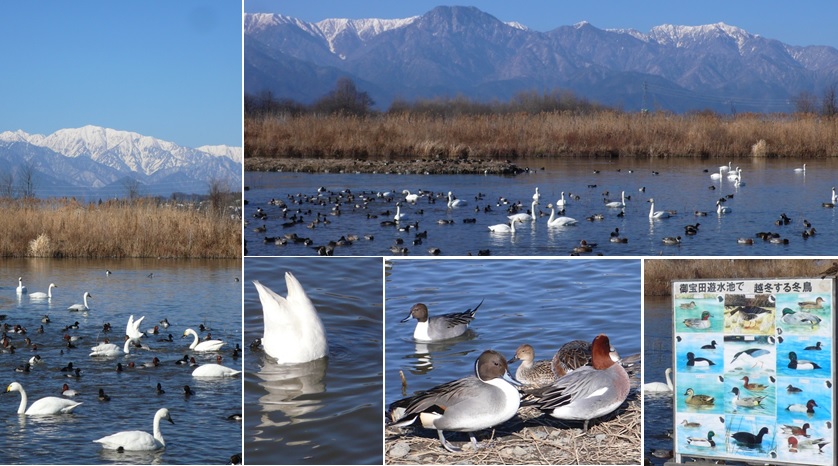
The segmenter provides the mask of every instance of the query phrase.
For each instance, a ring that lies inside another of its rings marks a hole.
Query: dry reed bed
[[[11,202],[0,204],[0,236],[0,257],[140,258],[145,257],[168,258],[228,258],[241,257],[241,221],[232,219],[228,216],[214,215],[191,208],[179,208],[141,201],[132,204],[108,203],[100,205],[53,200],[27,203]]]
[[[671,294],[671,280],[709,279],[718,278],[776,278],[799,277],[821,277],[822,273],[830,266],[833,260],[821,259],[800,260],[796,259],[646,259],[644,263],[644,294],[654,296],[667,296]]]
[[[296,117],[268,116],[246,116],[245,121],[245,167],[249,169],[247,157],[271,158],[390,159],[442,159],[542,157],[563,156],[652,157],[773,157],[822,158],[838,156],[838,119],[780,115],[744,115],[728,118],[712,115],[631,114],[614,112],[601,112],[588,115],[563,113],[484,115],[466,115],[454,117],[437,117],[425,115],[389,114],[364,117],[307,115]]]

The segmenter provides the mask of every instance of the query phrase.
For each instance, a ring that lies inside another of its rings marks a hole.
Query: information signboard
[[[677,462],[683,456],[810,465],[836,465],[834,449],[835,352],[834,279],[795,278],[791,279],[747,279],[673,281],[674,388],[675,452]]]

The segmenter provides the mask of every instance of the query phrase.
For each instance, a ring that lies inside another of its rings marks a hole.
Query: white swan
[[[122,349],[120,350],[119,346],[111,343],[101,343],[95,347],[91,347],[92,352],[88,355],[91,357],[113,357],[122,354],[128,355],[130,352],[131,339],[126,339]]]
[[[192,350],[197,352],[216,351],[220,349],[225,343],[223,340],[214,340],[200,341],[197,333],[192,328],[187,328],[184,332],[182,338],[191,335],[194,337],[192,344],[188,347]]]
[[[405,196],[405,200],[408,202],[413,203],[417,202],[419,195],[417,194],[412,194],[407,190],[406,189],[402,191]]]
[[[739,176],[740,168],[741,167],[736,167],[736,169],[729,172],[728,177],[727,175],[728,180],[733,181]]]
[[[742,180],[741,169],[737,169],[737,176],[734,183],[736,187],[745,186],[745,182]]]
[[[625,207],[625,192],[621,190],[621,201],[617,201],[606,203],[606,207],[613,208],[620,208]]]
[[[539,188],[537,187],[535,187],[535,192],[532,197],[533,201],[537,204],[540,200],[541,195],[539,193]]]
[[[241,373],[241,371],[232,369],[219,364],[212,363],[208,364],[204,364],[196,368],[192,373],[192,377],[233,377]]]
[[[17,382],[13,382],[6,388],[6,393],[16,391],[21,394],[21,401],[18,409],[17,414],[34,415],[49,415],[70,413],[78,406],[83,403],[56,397],[46,397],[33,402],[31,406],[27,409],[27,396],[25,391],[21,385]]]
[[[673,384],[671,380],[671,375],[672,369],[668,367],[665,372],[666,383],[658,382],[653,382],[647,383],[643,385],[643,392],[656,393],[669,393],[673,392]]]
[[[85,292],[83,296],[83,304],[75,304],[69,307],[68,308],[69,311],[87,311],[91,308],[88,307],[87,297],[92,299],[92,294],[91,296],[89,292]]]
[[[728,165],[724,165],[719,167],[720,171],[728,171],[732,169],[732,160]]]
[[[719,173],[714,173],[710,175],[710,178],[713,180],[720,180],[722,177],[722,170],[721,167]]]
[[[831,199],[833,204],[838,204],[838,195],[836,192],[836,188],[834,187],[832,187],[832,194]]]
[[[535,207],[538,203],[534,200],[531,205],[531,211],[530,209],[531,214],[529,213],[519,213],[507,216],[510,221],[518,221],[522,222],[528,220],[535,220],[536,218],[535,211]]]
[[[51,299],[52,297],[51,291],[52,289],[57,287],[55,284],[51,283],[48,288],[48,292],[44,293],[45,292],[36,292],[29,294],[30,299],[44,299],[48,298]]]
[[[285,277],[288,297],[282,297],[257,281],[254,281],[263,309],[264,329],[262,345],[267,354],[277,359],[280,364],[291,363],[301,363],[315,360],[328,356],[328,345],[324,328],[316,309],[299,282],[290,272],[286,272]]]
[[[126,326],[126,330],[125,334],[132,340],[139,340],[144,334],[138,329],[142,321],[144,320],[145,316],[140,317],[139,319],[135,320],[133,315],[130,315],[129,319]]]
[[[499,224],[488,226],[488,228],[491,232],[504,233],[515,233],[514,225],[516,221],[515,219],[508,224],[504,223],[505,224]]]
[[[25,294],[27,293],[27,289],[26,286],[23,285],[22,281],[22,277],[19,277],[19,285],[16,289],[16,293],[19,294]]]
[[[165,448],[165,441],[160,430],[160,420],[164,419],[174,424],[169,412],[166,408],[161,408],[155,413],[153,424],[153,436],[143,431],[123,431],[92,441],[95,443],[100,443],[104,449],[115,450],[121,448],[127,451],[143,451],[156,450]]]
[[[729,207],[721,205],[721,201],[717,201],[716,206],[717,204],[717,212],[719,215],[729,213],[733,212],[731,211],[733,210]]]
[[[395,222],[399,222],[403,220],[407,220],[408,216],[409,215],[400,212],[400,204],[397,204],[397,211],[394,217]]]
[[[448,207],[461,207],[467,205],[467,201],[460,199],[456,199],[453,195],[451,191],[449,191],[448,194]]]
[[[794,172],[803,173],[805,173],[806,169],[806,164],[804,163],[802,167],[794,168]]]
[[[548,226],[554,227],[559,226],[568,226],[577,224],[577,220],[570,217],[563,216],[555,217],[555,210],[551,205],[551,214],[547,222]]]
[[[563,207],[565,206],[567,202],[565,199],[564,193],[562,190],[561,194],[560,199],[555,202],[557,203],[555,203],[557,207]]]
[[[670,216],[669,212],[665,211],[654,211],[654,198],[648,200],[651,204],[649,215],[649,219],[658,219],[669,218]]]

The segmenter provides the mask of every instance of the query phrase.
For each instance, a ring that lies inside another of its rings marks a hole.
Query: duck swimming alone
[[[445,314],[437,316],[429,317],[428,309],[426,305],[422,303],[418,303],[413,305],[408,316],[400,321],[403,323],[406,322],[412,318],[416,318],[417,322],[413,335],[414,339],[421,341],[436,341],[454,338],[460,336],[466,332],[470,323],[474,318],[475,314],[484,301],[483,300],[473,309],[468,309],[462,312]]]
[[[518,361],[522,361],[515,373],[515,379],[529,389],[539,388],[553,383],[557,378],[552,369],[552,361],[546,360],[534,361],[535,357],[534,350],[532,346],[528,344],[522,344],[517,349],[514,357],[507,362],[511,364]]]
[[[744,376],[740,379],[744,381],[743,386],[746,389],[750,391],[761,391],[765,390],[768,386],[764,384],[754,383],[749,383],[749,376]]]
[[[461,451],[445,439],[443,431],[468,432],[472,444],[477,448],[478,444],[473,432],[500,424],[512,418],[517,412],[520,402],[520,394],[514,385],[515,381],[509,377],[506,359],[498,351],[486,350],[478,357],[475,363],[474,376],[464,378],[449,382],[392,403],[388,410],[393,426],[402,427],[418,422],[423,428],[436,429],[442,446],[449,451],[456,452]]]
[[[712,440],[715,435],[714,431],[709,431],[706,438],[698,437],[688,437],[687,440],[688,445],[695,447],[708,448],[716,447],[715,441]]]
[[[806,404],[791,404],[787,406],[786,410],[793,412],[799,412],[806,413],[810,415],[814,415],[814,407],[818,407],[817,403],[813,399],[809,399]]]
[[[688,388],[684,394],[686,397],[685,403],[690,406],[699,407],[708,407],[713,406],[715,401],[714,397],[707,395],[699,394],[695,394],[693,388]]]
[[[798,302],[798,306],[802,309],[823,309],[824,298],[818,296],[815,301],[806,301]]]
[[[316,309],[299,282],[290,272],[286,272],[285,279],[288,292],[287,297],[282,297],[257,281],[254,281],[263,308],[264,332],[261,341],[262,347],[267,354],[277,359],[280,364],[299,363],[316,360],[328,355],[328,346],[325,330]]]
[[[558,419],[584,421],[584,430],[587,432],[589,421],[612,412],[624,402],[629,393],[630,383],[628,375],[623,367],[611,357],[612,349],[607,335],[600,334],[591,342],[592,363],[576,369],[559,379],[540,393],[536,405],[541,410]]]
[[[711,315],[709,311],[703,311],[700,318],[689,318],[684,320],[683,322],[686,327],[699,329],[703,329],[710,328],[711,324],[710,319]]]
[[[796,370],[808,370],[821,369],[821,366],[814,362],[806,360],[798,360],[796,353],[792,351],[788,353],[789,361],[788,368]]]

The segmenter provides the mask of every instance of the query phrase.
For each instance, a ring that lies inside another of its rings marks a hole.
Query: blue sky
[[[328,18],[399,18],[423,14],[437,5],[471,5],[491,14],[503,21],[517,21],[537,31],[547,31],[559,26],[587,21],[599,28],[633,28],[646,33],[650,28],[661,24],[698,25],[722,22],[745,29],[749,32],[794,45],[828,45],[838,48],[838,28],[834,23],[838,18],[838,2],[805,0],[793,2],[772,0],[764,1],[747,0],[655,1],[634,2],[613,0],[605,1],[563,1],[547,0],[514,2],[509,0],[499,0],[472,2],[449,2],[418,0],[370,0],[362,1],[328,0],[298,1],[245,0],[245,12],[277,12],[312,22]]]
[[[94,125],[135,132],[192,147],[210,144],[241,145],[241,2],[227,0],[195,1],[191,0],[113,1],[92,0],[76,2],[19,0],[14,2],[3,2],[0,8],[0,42],[3,67],[0,73],[0,132],[20,129],[33,134],[49,134],[59,129]]]

